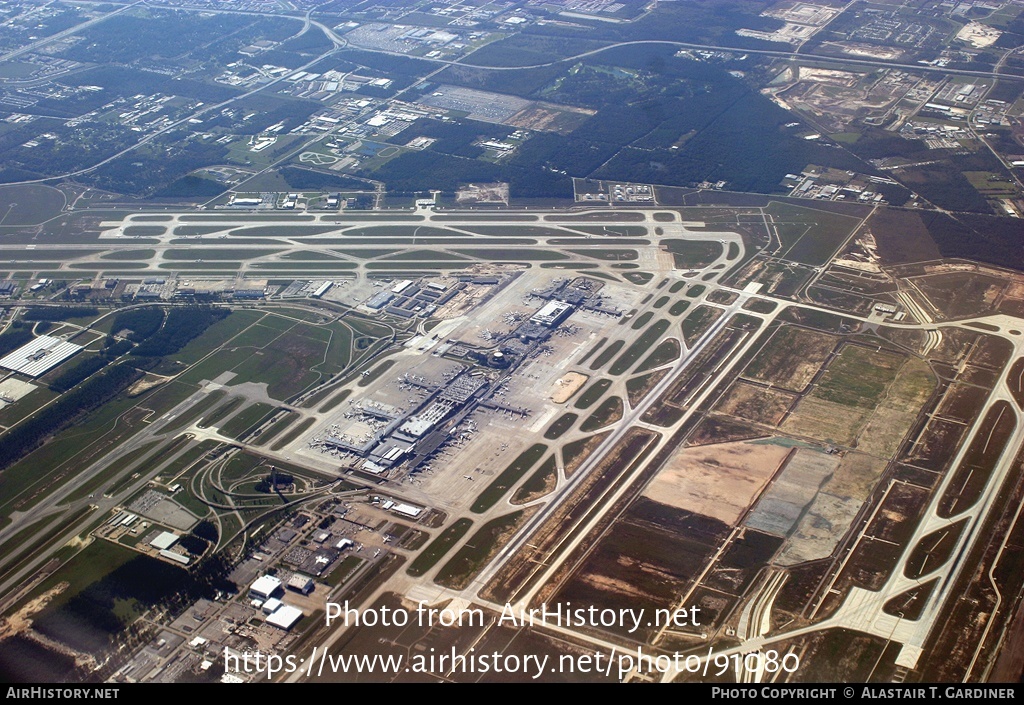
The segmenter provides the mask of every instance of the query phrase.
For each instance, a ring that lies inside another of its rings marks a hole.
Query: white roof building
[[[411,517],[417,517],[422,512],[421,508],[414,507],[410,505],[402,503],[403,504],[398,504],[393,507],[393,511]]]
[[[252,598],[259,598],[266,600],[270,598],[280,589],[282,584],[281,580],[273,576],[265,575],[259,578],[250,586],[249,595]]]
[[[287,605],[283,605],[266,618],[266,622],[285,630],[288,630],[296,624],[304,615],[302,611],[294,606]]]
[[[83,347],[55,337],[43,335],[11,352],[0,360],[0,367],[7,369],[32,377],[38,377],[81,350]]]
[[[153,539],[150,541],[150,545],[158,550],[166,550],[172,547],[178,541],[179,536],[170,532],[163,531]]]

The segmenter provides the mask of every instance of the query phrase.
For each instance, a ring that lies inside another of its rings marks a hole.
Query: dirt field
[[[812,437],[830,443],[850,446],[858,436],[860,430],[870,412],[861,408],[847,406],[810,397],[806,397],[801,401],[796,410],[783,425],[785,432]]]
[[[456,199],[460,204],[467,203],[501,203],[508,204],[509,194],[509,187],[507,183],[490,183],[486,184],[469,184],[459,189],[456,195]]]
[[[570,372],[561,377],[556,383],[550,398],[554,403],[559,404],[564,403],[576,393],[583,385],[587,380],[589,376],[574,372]]]
[[[806,513],[799,522],[776,561],[779,565],[792,565],[829,556],[859,510],[863,502],[819,492],[807,508]]]
[[[743,373],[744,377],[765,382],[797,392],[802,391],[813,378],[836,344],[837,339],[833,336],[792,326],[783,326],[776,331]]]
[[[785,469],[759,501],[745,523],[749,527],[780,536],[786,536],[807,512],[824,480],[834,473],[840,461],[840,457],[800,447],[786,465]]]
[[[837,496],[854,498],[862,500],[866,499],[886,466],[886,461],[865,454],[852,452],[846,454],[833,474],[821,489]]]
[[[673,456],[645,490],[644,495],[652,500],[678,508],[712,517],[728,524],[734,524],[766,485],[789,452],[788,448],[771,445],[758,445],[745,442],[738,442],[684,449]]]
[[[1007,286],[1007,280],[1003,277],[980,272],[949,272],[916,278],[914,283],[922,293],[927,296],[931,305],[950,319],[974,315],[980,315],[991,310]]]
[[[895,452],[904,436],[909,430],[921,408],[934,388],[935,380],[925,362],[910,358],[904,365],[866,426],[857,443],[858,450],[888,458]]]
[[[796,395],[776,390],[764,388],[740,381],[733,385],[716,410],[721,413],[736,416],[749,421],[777,426],[796,399]]]

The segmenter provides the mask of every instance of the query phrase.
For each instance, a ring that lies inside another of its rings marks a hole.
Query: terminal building
[[[427,461],[448,439],[450,431],[479,405],[512,413],[527,414],[526,410],[508,406],[489,397],[519,364],[541,346],[576,309],[574,305],[549,294],[548,299],[530,318],[519,325],[494,347],[468,350],[463,355],[479,364],[466,368],[441,385],[427,384],[417,385],[429,392],[415,407],[399,415],[379,417],[386,425],[358,438],[328,436],[322,443],[356,454],[362,458],[360,470],[379,475],[406,462],[410,471]],[[395,283],[390,291],[378,293],[369,305],[374,308],[385,305],[389,297],[408,297],[411,291],[416,298],[426,292],[431,296],[446,296],[455,294],[463,284],[449,287],[428,284],[420,288],[409,279]]]
[[[570,304],[563,301],[553,300],[547,303],[536,313],[530,319],[531,323],[549,328],[555,328],[567,319],[574,312],[574,307]]]

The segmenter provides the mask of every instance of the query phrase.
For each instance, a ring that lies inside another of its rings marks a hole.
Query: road
[[[145,0],[135,0],[135,2],[117,7],[111,11],[44,38],[32,42],[19,48],[0,55],[0,61],[8,61],[34,51],[51,43],[73,35],[93,25],[104,21],[139,5],[144,4]]]
[[[73,171],[42,178],[8,182],[9,185],[38,183],[71,178],[89,173],[151,142],[158,137],[212,111],[221,109],[280,83],[295,72],[304,71],[350,44],[345,38],[326,25],[311,18],[311,11],[301,14],[259,12],[152,2],[138,1],[121,7],[109,13],[9,53],[2,58],[10,58],[35,49],[143,3],[148,6],[205,13],[253,15],[301,21],[304,25],[296,37],[315,25],[332,43],[333,48],[294,70],[238,96],[214,105],[204,107],[142,138],[132,145],[92,165]],[[635,40],[615,43],[555,60],[539,63],[496,66],[471,63],[466,56],[454,60],[426,57],[416,57],[418,61],[433,63],[441,69],[450,66],[457,66],[485,71],[508,72],[543,68],[565,63],[572,63],[622,47],[635,46],[666,46],[687,49],[739,53],[786,59],[797,59],[804,64],[820,64],[832,67],[838,64],[871,69],[890,68],[937,74],[989,77],[1001,77],[1002,62],[990,70],[967,70],[853,57],[819,57],[799,52],[799,47],[793,51],[738,48],[725,45],[658,40]],[[408,58],[407,54],[351,44],[353,48],[386,55]],[[320,139],[324,135],[317,135],[314,140]]]

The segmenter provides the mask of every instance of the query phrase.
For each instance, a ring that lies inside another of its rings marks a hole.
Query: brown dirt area
[[[844,456],[838,468],[822,487],[823,491],[838,497],[846,497],[864,500],[868,497],[886,466],[886,461],[860,453],[851,452]]]
[[[642,590],[630,582],[618,579],[601,574],[591,573],[586,573],[579,576],[579,580],[583,583],[604,592],[613,592],[636,598],[640,598],[647,597],[647,593]],[[621,557],[620,563],[635,562],[625,557]]]
[[[554,132],[562,134],[568,134],[584,120],[595,113],[595,111],[581,108],[571,108],[567,106],[555,106],[542,103],[536,103],[514,115],[508,120],[508,124],[515,127],[539,131]]]
[[[790,451],[786,447],[738,442],[684,449],[672,456],[665,466],[646,488],[643,495],[655,501],[688,511],[709,516],[729,524],[736,523],[754,499],[758,496]]]
[[[506,183],[491,183],[487,184],[469,184],[464,186],[459,189],[456,195],[457,202],[462,203],[499,203],[508,204],[509,196],[509,185]]]
[[[796,410],[783,425],[783,429],[789,433],[806,436],[834,444],[849,446],[856,440],[862,427],[870,412],[862,408],[847,406],[807,396],[801,401]]]
[[[788,325],[779,328],[743,372],[743,376],[794,391],[802,391],[809,384],[836,344],[837,337]]]
[[[135,383],[128,389],[128,397],[135,397],[166,382],[171,378],[168,377],[150,374],[147,375]]]
[[[578,391],[589,378],[588,376],[575,372],[569,372],[562,377],[557,381],[550,397],[554,403],[559,404],[566,402],[569,399]]]
[[[776,390],[768,389],[742,382],[735,383],[715,411],[738,417],[749,421],[777,426],[796,399],[796,395]]]
[[[858,439],[857,446],[859,450],[883,457],[890,457],[896,452],[902,439],[910,429],[920,410],[934,389],[935,380],[927,364],[921,360],[909,359],[902,367]]]
[[[1024,280],[1017,278],[1011,278],[1005,291],[1005,295],[1007,298],[1024,299]]]
[[[858,500],[837,497],[826,493],[818,493],[810,504],[777,558],[776,562],[781,565],[794,565],[808,561],[827,557],[833,552],[840,539],[847,531],[862,503]]]
[[[42,611],[55,597],[59,595],[71,585],[65,581],[58,584],[38,597],[28,602],[18,611],[0,622],[0,639],[4,639],[24,633],[32,627],[32,616]]]

